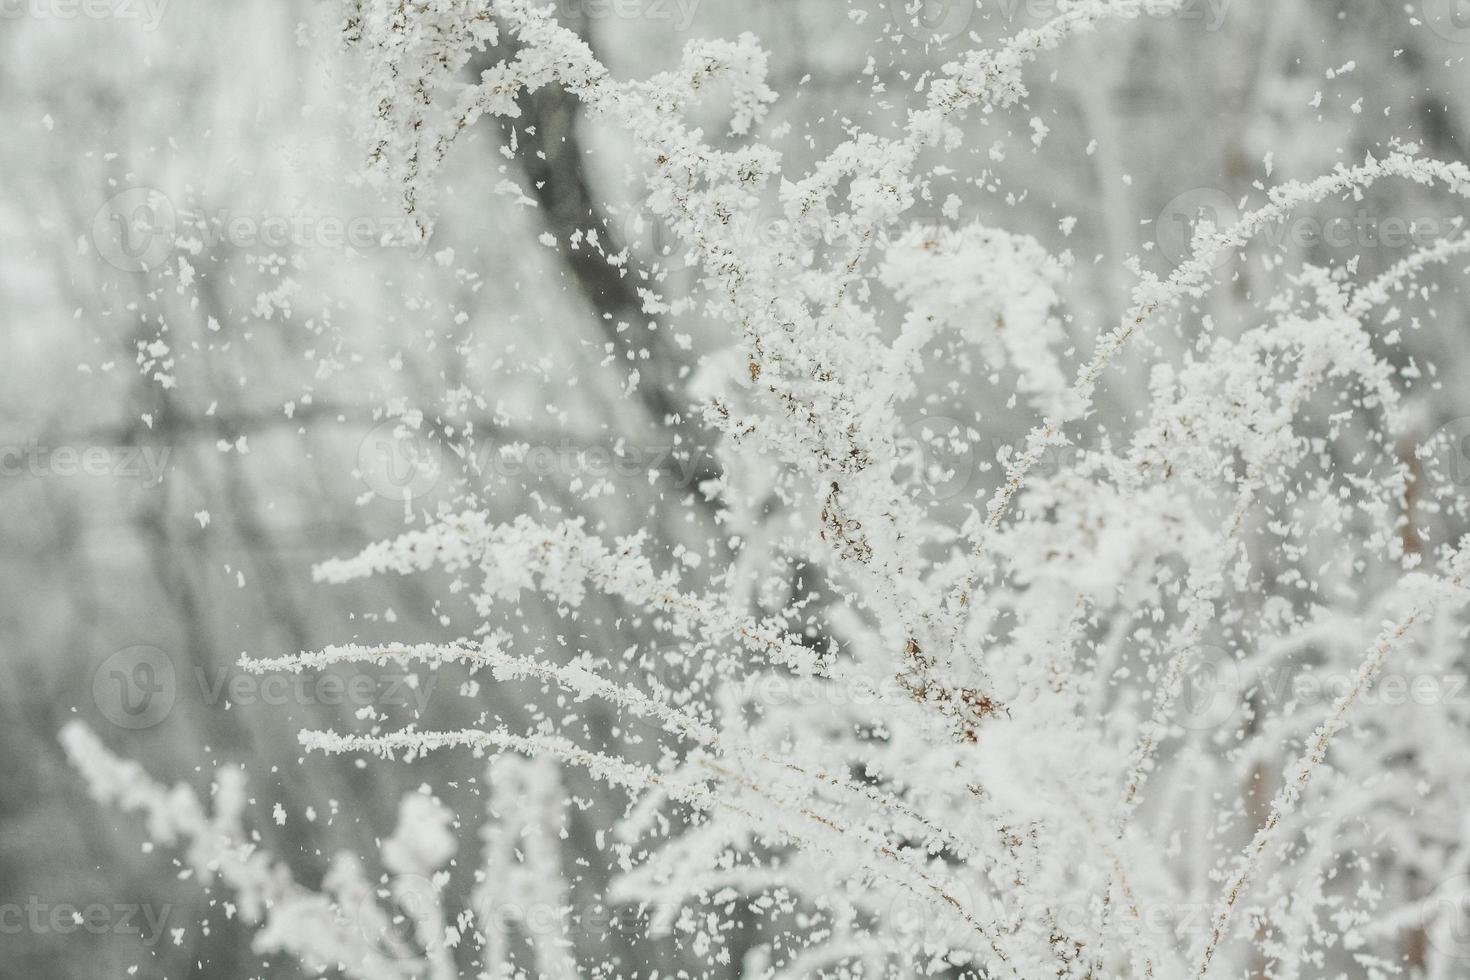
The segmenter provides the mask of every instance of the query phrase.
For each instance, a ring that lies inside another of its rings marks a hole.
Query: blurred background
[[[77,717],[159,779],[207,791],[213,765],[246,765],[258,838],[311,885],[341,847],[370,855],[393,828],[401,795],[425,783],[452,805],[482,812],[481,761],[452,752],[401,765],[302,756],[298,729],[354,726],[365,707],[439,728],[470,725],[486,711],[529,725],[522,703],[487,686],[468,694],[450,674],[408,680],[397,670],[342,669],[340,686],[311,677],[243,675],[235,663],[351,641],[442,640],[468,635],[478,622],[440,574],[331,587],[311,580],[312,565],[399,532],[439,506],[483,506],[493,515],[580,514],[610,535],[646,529],[658,551],[722,536],[697,482],[709,473],[690,399],[731,339],[689,304],[668,315],[629,395],[623,322],[645,318],[635,287],[653,277],[668,302],[696,294],[697,273],[637,206],[640,173],[619,132],[585,119],[556,91],[527,100],[541,153],[502,154],[503,131],[488,119],[456,144],[439,179],[432,241],[412,244],[394,198],[366,178],[360,54],[341,47],[343,11],[332,3],[8,0],[0,8],[0,106],[7,124],[0,189],[0,500],[0,906],[40,911],[17,930],[0,918],[0,977],[294,977],[295,963],[252,953],[244,930],[131,817],[94,805],[56,743],[59,727]],[[1440,159],[1464,160],[1470,121],[1470,12],[1452,2],[1199,0],[1183,10],[1075,39],[1031,70],[1026,104],[969,122],[970,138],[950,178],[961,220],[993,220],[1072,257],[1065,312],[1078,354],[1126,307],[1129,255],[1163,275],[1202,212],[1220,218],[1273,181],[1312,177],[1409,139]],[[967,44],[1001,39],[1055,14],[1047,0],[926,3],[906,11],[897,0],[556,0],[615,74],[640,77],[672,63],[686,39],[754,32],[772,53],[772,86],[782,95],[764,129],[796,173],[858,126],[885,132],[929,73]],[[1423,188],[1384,184],[1361,203],[1324,205],[1224,269],[1229,285],[1190,315],[1245,326],[1282,259],[1348,264],[1368,277],[1453,226],[1456,204]],[[1418,319],[1404,357],[1438,379],[1419,408],[1426,434],[1467,415],[1465,299],[1440,269],[1401,303]],[[609,657],[650,638],[636,616],[609,597],[593,597],[573,624],[528,596],[507,620],[508,628]],[[725,975],[673,941],[640,941],[633,931],[576,940],[635,974]],[[47,916],[61,903],[145,906],[161,926],[155,935],[59,928]],[[608,874],[588,843],[620,807],[573,808],[568,859],[581,900],[592,904]],[[993,456],[1021,430],[989,432],[982,452],[939,461],[957,474],[942,490],[959,513],[995,484]],[[924,409],[936,425],[985,417],[1009,392],[966,383]],[[1103,396],[1116,411],[1144,404],[1145,372],[1125,364]],[[590,227],[606,254],[631,250],[624,276],[574,234]],[[125,224],[142,210],[174,233],[139,236]],[[1189,346],[1183,333],[1152,336],[1151,357]],[[572,793],[588,801],[607,794],[571,773]],[[939,201],[916,207],[915,221],[939,221]],[[617,724],[586,707],[590,730]],[[473,851],[475,821],[465,821],[462,848]],[[776,216],[751,237],[783,233]]]

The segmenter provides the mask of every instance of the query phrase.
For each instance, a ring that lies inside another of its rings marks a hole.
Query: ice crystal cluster
[[[155,840],[187,849],[187,865],[231,888],[261,950],[286,951],[309,969],[353,976],[639,976],[639,965],[580,960],[561,852],[570,771],[612,786],[628,800],[614,836],[597,842],[612,882],[605,901],[653,910],[647,926],[702,953],[712,968],[755,980],[810,977],[1132,978],[1460,976],[1470,770],[1463,698],[1385,696],[1389,680],[1453,676],[1465,666],[1466,505],[1451,467],[1464,447],[1424,429],[1414,392],[1436,380],[1399,345],[1420,323],[1402,308],[1426,267],[1464,264],[1470,238],[1449,234],[1372,278],[1348,264],[1296,267],[1256,251],[1249,323],[1213,317],[1211,295],[1240,287],[1240,266],[1219,261],[1314,203],[1360,199],[1392,181],[1426,185],[1452,203],[1470,195],[1470,170],[1401,143],[1312,180],[1262,184],[1229,225],[1198,224],[1182,262],[1165,278],[1134,262],[1126,305],[1099,323],[1066,308],[1063,287],[1078,261],[1004,227],[959,221],[940,188],[971,121],[1014,116],[1076,34],[1143,14],[1139,0],[1058,4],[1055,17],[996,46],[968,49],[900,94],[908,109],[888,130],[850,129],[812,168],[794,168],[764,135],[777,92],[757,37],[689,42],[675,68],[635,81],[617,77],[553,11],[524,0],[349,3],[347,39],[368,65],[372,165],[428,236],[442,199],[435,178],[482,116],[514,128],[529,97],[560,91],[624,138],[641,166],[641,204],[696,268],[686,282],[599,247],[597,227],[577,243],[638,287],[643,317],[617,326],[630,340],[604,364],[632,391],[658,382],[638,353],[692,308],[725,329],[725,349],[690,374],[667,426],[705,438],[712,459],[682,505],[711,516],[694,547],[549,511],[500,522],[478,508],[441,507],[430,523],[315,568],[323,588],[376,576],[430,576],[474,610],[457,643],[354,643],[242,663],[249,671],[318,671],[346,663],[390,663],[526,693],[535,723],[518,728],[487,710],[458,730],[391,724],[371,711],[300,738],[305,749],[400,766],[438,750],[486,760],[490,813],[451,816],[483,831],[482,895],[448,906],[451,814],[427,791],[409,796],[379,858],[388,887],[344,854],[318,892],[303,888],[241,831],[239,776],[218,774],[212,816],[190,792],[160,788],[73,726],[65,743],[101,801],[144,813]],[[913,424],[952,373],[1005,393],[974,427]],[[624,649],[582,615],[591,595],[615,597],[656,640]],[[980,460],[987,491],[956,498],[936,493],[956,446]],[[557,608],[569,640],[518,626],[513,610],[533,595]],[[563,910],[554,929],[484,911],[505,899]],[[595,702],[617,713],[612,738],[591,737],[583,708]],[[754,242],[742,230],[774,212],[791,234]],[[728,944],[737,928],[758,936],[733,963]],[[1111,383],[1133,385],[1133,407],[1105,396]],[[1170,357],[1158,335],[1187,338]]]

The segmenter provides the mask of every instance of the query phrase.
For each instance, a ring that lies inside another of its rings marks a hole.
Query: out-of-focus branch
[[[641,375],[636,395],[655,425],[665,427],[676,435],[698,471],[694,485],[720,475],[714,459],[698,450],[704,439],[683,380],[691,365],[671,342],[671,332],[652,329],[627,264],[612,265],[607,259],[628,247],[594,194],[582,161],[587,151],[576,130],[580,109],[577,99],[557,86],[546,86],[524,97],[515,136],[519,151],[514,155],[550,232],[562,246],[557,253],[595,314],[597,325],[619,359],[635,366]],[[472,66],[476,75],[499,61],[516,56],[513,44],[502,44]],[[570,25],[587,38],[585,19],[578,17]],[[587,230],[595,230],[600,249],[585,241]],[[570,243],[582,239],[580,247],[572,248]],[[694,496],[707,504],[701,493]]]

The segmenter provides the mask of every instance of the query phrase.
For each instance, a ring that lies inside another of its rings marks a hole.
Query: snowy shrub
[[[615,879],[609,900],[657,909],[651,928],[678,934],[714,968],[749,978],[942,975],[987,978],[1463,975],[1462,905],[1467,858],[1460,830],[1470,803],[1470,761],[1459,754],[1470,712],[1450,681],[1465,670],[1466,500],[1450,466],[1460,447],[1423,431],[1413,393],[1430,380],[1399,343],[1419,323],[1400,308],[1425,267],[1465,262],[1470,236],[1437,240],[1375,278],[1350,263],[1292,267],[1258,238],[1307,206],[1365,196],[1389,181],[1426,185],[1451,200],[1470,196],[1470,169],[1397,144],[1319,178],[1264,186],[1228,227],[1197,226],[1187,256],[1163,279],[1136,261],[1128,307],[1100,326],[1067,311],[1063,288],[1078,259],[989,223],[910,220],[917,204],[933,205],[967,129],[1027,105],[1027,69],[1103,21],[1130,21],[1159,2],[1059,3],[1057,16],[995,48],[970,49],[892,97],[910,104],[891,134],[852,128],[812,169],[797,173],[761,133],[776,92],[756,37],[690,42],[676,68],[633,82],[614,77],[578,35],[526,0],[431,0],[389,5],[351,2],[347,36],[369,64],[373,166],[430,234],[438,168],[482,115],[515,123],[529,94],[553,87],[623,134],[643,165],[643,202],[697,262],[692,297],[664,295],[678,283],[621,252],[598,254],[642,291],[646,320],[625,326],[631,358],[607,358],[629,393],[650,382],[637,352],[691,309],[725,327],[730,347],[702,364],[671,427],[701,421],[718,465],[687,493],[715,514],[702,552],[555,512],[498,523],[480,509],[441,505],[430,524],[315,568],[320,583],[442,572],[478,616],[455,644],[358,643],[241,664],[250,671],[313,671],[352,661],[458,671],[538,697],[529,730],[490,716],[457,731],[394,726],[369,711],[336,730],[301,733],[306,750],[408,760],[446,748],[489,756],[494,792],[527,801],[512,820],[486,819],[484,888],[560,907],[557,768],[583,770],[630,797],[617,838],[598,842]],[[375,886],[354,857],[342,857],[320,893],[305,891],[241,833],[238,777],[219,774],[212,817],[190,793],[159,788],[72,727],[65,742],[101,800],[145,813],[154,839],[186,847],[188,866],[232,889],[259,945],[353,977],[454,976],[475,955],[484,975],[613,976],[566,941],[533,932],[534,964],[511,956],[516,917],[442,917],[447,813],[430,795],[410,795],[380,858],[387,872],[425,883],[415,896]],[[946,371],[1001,392],[995,415],[951,430],[910,424],[942,396]],[[580,612],[593,593],[635,608],[658,643],[614,650]],[[979,458],[989,497],[935,495],[947,441]],[[627,751],[590,744],[577,704],[602,701],[629,721]],[[418,907],[417,929],[343,934],[341,909]],[[1247,323],[1217,320],[1207,299],[1244,281],[1222,250],[1254,262]],[[512,611],[530,593],[558,608],[572,644],[519,627]],[[1098,397],[1128,358],[1147,376],[1134,412]],[[760,939],[739,964],[726,962],[735,921],[758,923]],[[775,208],[794,235],[756,241],[742,231]],[[728,132],[711,137],[693,120],[714,102]],[[992,461],[981,449],[996,432],[1020,433]],[[1158,334],[1185,338],[1182,357],[1164,357]]]

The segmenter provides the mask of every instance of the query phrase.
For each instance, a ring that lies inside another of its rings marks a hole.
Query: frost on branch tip
[[[182,865],[207,888],[217,892],[220,905],[255,929],[251,945],[257,954],[284,953],[313,975],[338,974],[358,980],[447,980],[460,976],[453,953],[461,945],[479,948],[494,976],[510,976],[514,966],[507,940],[513,929],[530,941],[540,976],[571,980],[577,976],[565,936],[571,904],[563,878],[556,828],[562,824],[562,789],[554,763],[510,757],[495,758],[486,769],[486,812],[480,825],[481,859],[466,900],[449,890],[458,843],[455,814],[425,790],[407,793],[400,802],[396,828],[381,841],[379,860],[384,873],[375,879],[357,855],[344,850],[334,856],[319,891],[297,884],[288,865],[261,845],[259,834],[244,831],[246,800],[243,772],[224,768],[212,789],[212,813],[185,784],[166,789],[136,764],[112,755],[82,722],[71,722],[61,733],[62,745],[99,803],[142,814],[151,840],[170,848],[183,847]],[[546,933],[544,919],[549,914],[562,925],[559,932]]]

